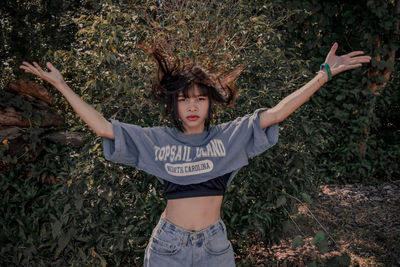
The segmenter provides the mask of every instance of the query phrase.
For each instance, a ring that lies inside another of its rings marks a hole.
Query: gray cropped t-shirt
[[[248,159],[260,154],[277,143],[279,130],[277,123],[263,130],[261,129],[259,115],[264,109],[258,109],[254,113],[241,117],[229,122],[209,127],[209,129],[200,134],[186,135],[175,128],[163,127],[144,127],[120,122],[116,120],[111,120],[115,139],[103,138],[104,155],[107,160],[135,167],[157,177],[163,184],[165,180],[176,184],[185,185],[200,183],[228,173],[232,173],[227,184],[229,184],[239,169],[248,164]]]

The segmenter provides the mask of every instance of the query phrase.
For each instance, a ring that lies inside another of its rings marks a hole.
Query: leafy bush
[[[213,70],[219,70],[218,62],[225,62],[224,68],[229,70],[239,65],[246,66],[238,81],[240,95],[235,106],[228,109],[217,108],[216,124],[251,112],[260,107],[271,107],[312,77],[334,40],[343,45],[342,52],[360,48],[369,53],[384,53],[383,48],[377,49],[372,41],[376,35],[383,39],[388,38],[386,23],[378,27],[373,20],[364,21],[365,13],[380,22],[392,7],[390,1],[384,2],[386,9],[377,13],[369,0],[367,7],[329,1],[322,4],[310,0],[267,3],[263,1],[177,1],[172,4],[168,1],[127,1],[116,4],[106,0],[94,8],[84,1],[80,3],[83,8],[65,16],[74,23],[75,34],[67,39],[65,46],[35,51],[40,45],[34,44],[27,58],[36,58],[42,65],[49,60],[60,68],[66,80],[77,93],[107,117],[144,126],[171,125],[169,119],[162,114],[163,108],[153,103],[148,91],[155,66],[143,51],[136,48],[137,44],[161,37],[174,42],[175,54],[202,62]],[[2,231],[0,240],[2,265],[34,265],[103,266],[140,265],[148,239],[166,203],[160,183],[155,178],[135,169],[106,161],[103,156],[101,138],[96,137],[75,114],[68,104],[59,94],[55,94],[58,106],[65,116],[68,129],[85,133],[85,146],[79,149],[48,146],[37,162],[28,164],[7,161],[8,169],[0,173],[3,196],[1,207],[3,217],[0,221]],[[366,89],[378,77],[369,77],[364,69],[340,75],[323,88],[306,104],[280,125],[280,140],[277,146],[251,161],[248,167],[242,169],[225,195],[222,217],[226,224],[236,252],[245,251],[252,234],[269,243],[279,239],[283,221],[291,211],[292,201],[286,194],[303,196],[307,200],[307,188],[317,185],[319,181],[368,181],[372,179],[393,179],[398,173],[398,137],[393,129],[398,130],[398,76],[393,76],[391,83],[377,95]],[[15,70],[20,58],[8,59],[9,65],[1,67],[12,74],[1,77],[23,77]],[[3,144],[0,148],[1,161],[6,162],[7,147]],[[59,182],[51,186],[40,183],[47,177]],[[358,31],[350,26],[354,17],[361,21]],[[45,44],[51,41],[41,34],[40,40]]]
[[[311,121],[316,119],[324,122],[319,129],[313,126],[313,130],[322,133],[317,143],[311,144],[321,180],[335,182],[339,180],[343,182],[374,182],[378,180],[388,180],[397,179],[399,173],[398,165],[392,160],[399,157],[399,138],[394,133],[400,128],[396,115],[400,111],[397,102],[398,94],[394,88],[398,87],[397,65],[394,64],[394,56],[399,47],[398,38],[398,25],[400,16],[395,7],[395,1],[366,1],[362,3],[356,4],[339,1],[328,1],[320,2],[312,0],[308,1],[285,1],[286,7],[295,13],[288,22],[285,41],[290,44],[301,57],[310,59],[309,63],[316,68],[324,59],[330,45],[337,41],[342,45],[340,51],[362,50],[374,57],[367,76],[365,68],[342,74],[336,78],[311,99],[314,111],[310,113],[304,113],[305,119]],[[392,73],[392,79],[386,86],[374,92],[376,84],[381,85],[386,82],[384,73]],[[318,147],[320,143],[324,144],[324,152]]]

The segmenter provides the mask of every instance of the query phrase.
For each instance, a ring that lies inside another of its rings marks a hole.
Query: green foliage
[[[55,0],[51,1],[43,0],[26,1],[18,0],[3,0],[0,6],[0,50],[2,69],[0,76],[0,87],[4,88],[4,83],[15,77],[15,70],[17,70],[22,60],[27,60],[32,61],[42,57],[48,51],[54,51],[60,49],[69,49],[77,28],[71,19],[78,13],[81,7],[90,7],[89,1],[83,0],[73,0],[61,1]]]
[[[392,71],[392,81],[377,94],[368,90],[372,83],[381,83],[385,81],[381,75],[372,76],[366,74],[366,68],[342,74],[337,77],[311,99],[312,111],[304,114],[304,119],[308,121],[321,121],[319,129],[315,126],[311,126],[314,131],[309,146],[313,148],[311,152],[316,160],[316,165],[322,181],[365,182],[372,182],[383,179],[391,180],[398,176],[398,166],[391,158],[399,157],[399,137],[392,135],[385,136],[387,132],[395,133],[399,128],[398,119],[393,115],[398,114],[399,108],[397,104],[398,94],[395,89],[399,83],[397,72],[397,65],[387,57],[399,48],[397,27],[400,16],[394,12],[395,1],[367,1],[357,4],[340,1],[326,1],[322,2],[311,0],[309,1],[284,1],[288,9],[293,10],[294,14],[287,23],[287,33],[284,37],[287,44],[296,48],[296,53],[302,57],[310,59],[310,64],[315,70],[323,60],[330,46],[336,41],[340,44],[340,53],[356,50],[362,50],[374,57],[370,67],[370,72],[376,69],[382,71],[386,69]],[[385,109],[386,115],[380,111]],[[319,148],[322,143],[323,151]]]
[[[350,4],[334,1],[321,2],[310,0],[266,3],[261,1],[176,1],[174,5],[166,1],[103,1],[95,7],[90,1],[68,2],[54,10],[46,7],[50,2],[33,1],[26,9],[37,7],[53,19],[49,22],[38,16],[37,23],[26,14],[23,25],[28,37],[38,34],[37,39],[20,49],[12,50],[13,39],[6,39],[9,45],[2,47],[7,54],[7,65],[2,66],[1,86],[11,77],[24,77],[16,68],[22,59],[35,59],[42,65],[49,60],[59,68],[72,88],[106,117],[143,126],[172,125],[162,113],[163,108],[153,103],[148,92],[155,65],[136,45],[160,36],[174,44],[174,52],[182,57],[202,62],[215,71],[221,69],[219,62],[225,62],[222,68],[229,70],[241,65],[246,67],[238,81],[240,95],[234,107],[226,109],[218,108],[215,124],[252,112],[259,107],[270,107],[310,79],[334,41],[339,41],[341,52],[360,49],[383,58],[397,45],[390,36],[399,16],[388,16],[393,7],[392,1],[370,1],[360,4]],[[8,164],[8,170],[0,173],[2,198],[0,207],[2,211],[0,245],[1,249],[0,262],[5,265],[125,266],[141,264],[147,241],[166,203],[161,185],[155,178],[135,169],[106,161],[101,148],[102,140],[94,135],[60,95],[56,95],[58,108],[65,116],[68,130],[86,132],[84,147],[78,150],[50,145],[35,163],[22,164],[7,155],[7,144],[0,145],[0,160]],[[227,225],[229,238],[235,241],[235,251],[248,247],[248,237],[255,234],[267,244],[279,240],[283,221],[288,217],[285,207],[291,207],[294,201],[285,194],[300,196],[310,205],[310,196],[305,192],[319,181],[368,181],[376,179],[393,179],[398,173],[399,144],[398,129],[399,102],[397,65],[382,60],[373,64],[378,68],[393,68],[395,75],[379,95],[371,93],[367,87],[379,77],[368,77],[365,68],[340,75],[322,89],[306,104],[280,125],[280,143],[268,152],[251,160],[248,167],[242,169],[225,195],[222,216]],[[9,101],[28,117],[33,118],[32,108],[16,98]],[[33,128],[24,133],[34,149],[40,130]],[[326,238],[320,233],[313,239],[322,252],[326,250]],[[0,25],[10,33],[15,22],[7,15]],[[50,34],[52,27],[62,29],[63,25],[71,30]],[[60,181],[52,186],[41,184],[47,178]],[[374,43],[377,37],[383,42],[379,49]],[[302,245],[297,239],[293,247]],[[18,1],[14,5],[23,9]]]
[[[303,239],[299,236],[298,236],[294,238],[292,245],[292,249],[296,249],[298,247],[303,245],[304,244]]]
[[[327,252],[328,252],[328,245],[326,237],[324,232],[323,231],[319,231],[315,236],[313,240],[313,244],[317,246],[320,252],[323,254]]]

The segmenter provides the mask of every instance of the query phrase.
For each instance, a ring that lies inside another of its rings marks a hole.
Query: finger
[[[337,48],[338,48],[338,44],[336,41],[331,48],[328,54],[328,57],[336,54]]]
[[[33,74],[37,75],[39,74],[35,67],[33,66],[29,63],[24,61],[23,63],[24,64],[20,66],[20,68],[25,70],[25,72],[33,73]]]
[[[23,65],[21,65],[20,68],[21,69],[25,71],[25,72],[29,72],[32,73],[32,71],[27,67]]]
[[[48,69],[52,72],[58,71],[57,72],[59,71],[54,67],[54,65],[52,63],[48,62],[47,63],[46,65]]]
[[[40,66],[39,67],[38,63],[34,62],[33,63],[35,67],[38,71],[40,73],[44,73],[44,72]]]
[[[27,68],[33,68],[33,66],[28,62],[24,61],[23,61],[21,66],[20,64],[21,69],[22,67]]]
[[[369,63],[371,61],[371,57],[369,56],[363,56],[361,57],[357,57],[350,60],[350,64],[365,63]]]
[[[26,72],[29,71],[29,68],[24,65],[20,65],[20,69],[22,69],[26,71]]]
[[[21,62],[23,63],[18,67],[21,69],[26,69],[27,67],[25,64],[25,62]]]
[[[365,53],[362,51],[354,51],[349,53],[348,52],[347,56],[351,57],[360,56],[358,55],[362,55]]]
[[[372,58],[369,56],[365,56],[361,57],[361,59],[367,61],[365,62],[370,62]]]
[[[49,62],[48,61],[46,65],[47,67],[50,71],[54,71],[55,69],[55,67]]]
[[[25,61],[24,62],[23,60],[22,65],[28,66],[32,66],[31,65],[29,62]]]

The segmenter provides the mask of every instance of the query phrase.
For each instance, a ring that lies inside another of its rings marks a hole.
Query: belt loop
[[[182,245],[187,246],[187,242],[189,238],[190,240],[189,235],[188,233],[184,233],[182,239],[181,237]]]
[[[209,236],[209,232],[208,231],[204,231],[204,244],[207,244],[208,242]]]
[[[161,221],[160,225],[160,229],[164,230],[165,228],[166,220],[165,219],[161,219],[163,220],[159,220]]]
[[[226,234],[226,226],[222,220],[223,219],[219,219],[221,225],[222,225],[224,233]]]

